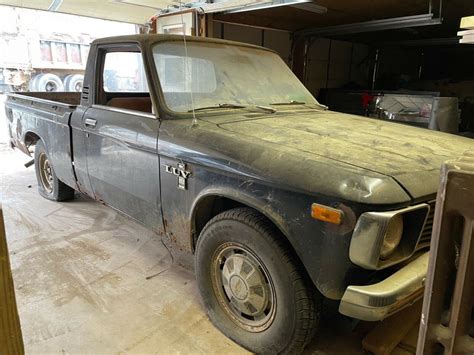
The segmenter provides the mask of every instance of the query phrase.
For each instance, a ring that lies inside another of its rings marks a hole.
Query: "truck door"
[[[95,198],[121,211],[157,231],[162,231],[163,227],[162,223],[159,172],[159,158],[157,150],[158,131],[160,123],[153,111],[144,68],[142,54],[138,48],[113,48],[109,46],[98,50],[98,64],[96,70],[96,92],[93,105],[86,110],[83,120],[83,127],[85,134],[88,173]]]

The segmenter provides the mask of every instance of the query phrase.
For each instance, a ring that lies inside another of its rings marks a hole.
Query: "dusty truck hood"
[[[445,161],[457,157],[474,146],[474,140],[449,134],[384,121],[328,111],[313,110],[300,113],[279,113],[271,115],[249,115],[245,118],[231,119],[219,119],[214,122],[222,129],[268,143],[277,144],[280,148],[287,147],[389,176],[396,180],[415,200],[432,195],[437,191],[440,165]]]

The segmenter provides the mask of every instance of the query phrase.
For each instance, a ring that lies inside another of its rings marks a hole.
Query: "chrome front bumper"
[[[410,305],[423,296],[424,284],[427,272],[429,259],[429,252],[426,252],[387,278],[375,284],[364,286],[348,286],[342,298],[339,308],[339,312],[345,315],[362,320],[373,321],[381,320],[402,309]]]

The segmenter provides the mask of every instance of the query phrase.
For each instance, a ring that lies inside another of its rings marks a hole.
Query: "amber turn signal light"
[[[339,225],[342,223],[343,213],[341,210],[336,209],[319,204],[313,203],[311,207],[311,216],[315,219]]]

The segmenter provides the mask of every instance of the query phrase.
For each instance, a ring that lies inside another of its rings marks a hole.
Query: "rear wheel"
[[[56,201],[63,201],[71,199],[74,197],[74,189],[73,189],[59,180],[56,176],[50,161],[47,155],[44,145],[40,139],[36,144],[35,151],[35,168],[38,185],[38,191],[45,198]]]
[[[319,318],[321,297],[307,279],[301,270],[290,248],[283,242],[281,234],[261,215],[251,208],[239,208],[224,212],[212,219],[205,227],[198,240],[196,254],[196,275],[203,301],[212,322],[226,335],[244,347],[256,353],[299,353],[315,334]]]

